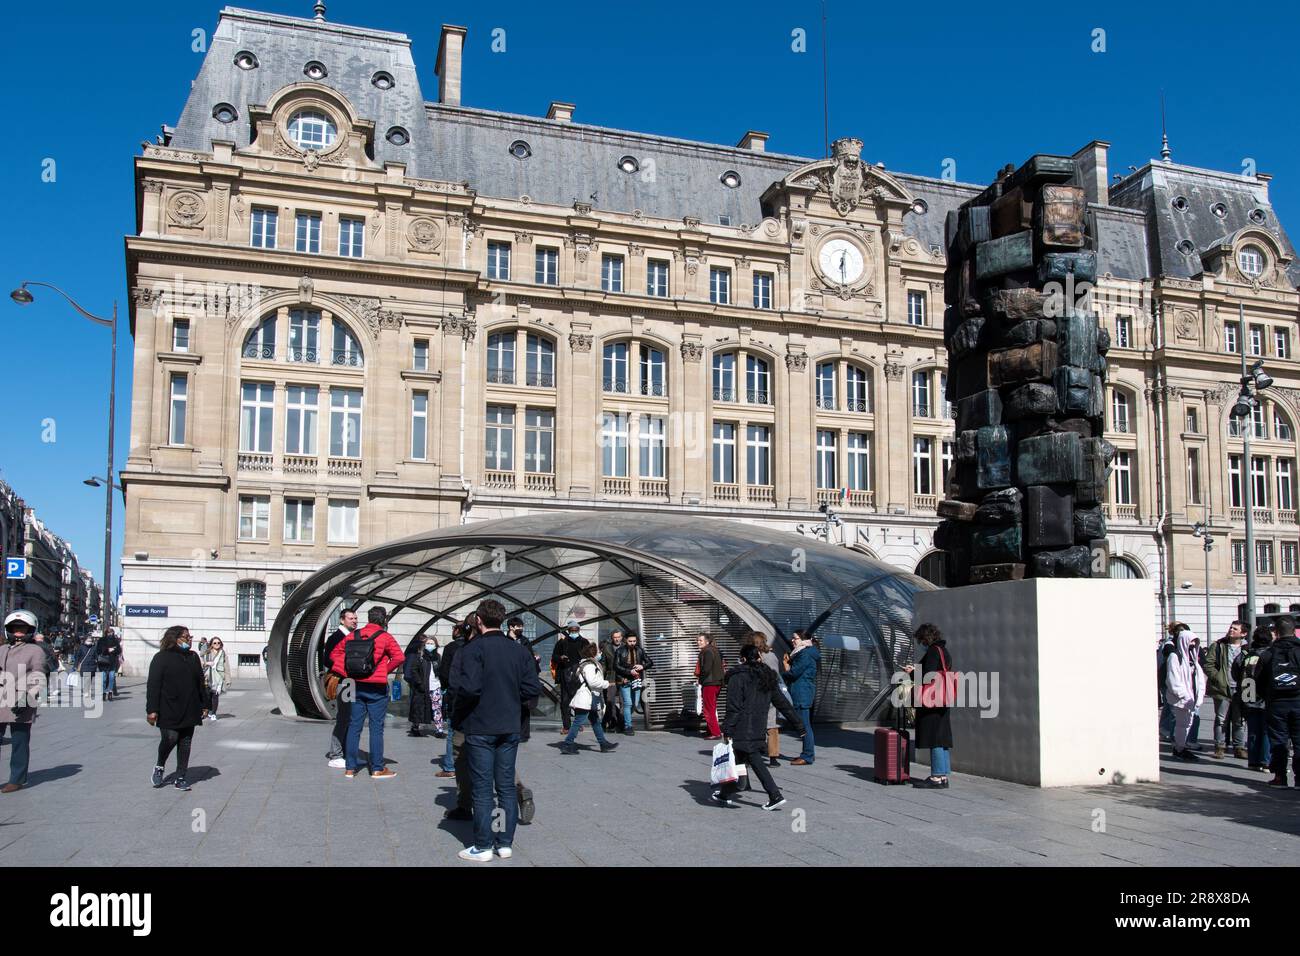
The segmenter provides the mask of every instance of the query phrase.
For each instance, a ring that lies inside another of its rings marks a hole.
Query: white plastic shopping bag
[[[737,779],[736,765],[733,750],[729,742],[721,742],[714,747],[712,756],[711,783],[715,785],[734,783]]]
[[[698,683],[696,684],[695,707],[694,713],[698,716],[703,716],[703,703],[702,686]]]

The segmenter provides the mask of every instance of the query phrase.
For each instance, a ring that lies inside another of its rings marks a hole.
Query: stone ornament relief
[[[168,219],[175,224],[185,227],[195,227],[202,223],[207,213],[206,205],[202,196],[192,190],[183,190],[174,194],[167,203]]]
[[[406,232],[409,246],[413,251],[424,252],[431,252],[440,247],[443,237],[441,228],[435,220],[425,217],[421,217],[412,220],[408,225]]]

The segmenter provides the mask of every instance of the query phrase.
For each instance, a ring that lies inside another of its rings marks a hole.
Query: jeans
[[[337,709],[336,718],[331,731],[331,739],[330,750],[327,755],[330,760],[344,756],[347,737],[351,719],[352,703],[338,698],[337,703]]]
[[[573,713],[574,718],[571,728],[563,741],[567,744],[573,744],[584,723],[590,722],[598,742],[603,745],[608,742],[599,719],[600,712],[597,707],[590,710],[581,710],[575,709]]]
[[[448,720],[446,728],[446,746],[444,755],[441,764],[441,769],[446,772],[454,772],[455,768],[453,751],[454,741],[453,742],[454,730]]]
[[[1295,751],[1292,760],[1292,771],[1296,778],[1296,782],[1300,784],[1300,698],[1287,698],[1270,702],[1267,706],[1267,723],[1269,732],[1271,751],[1270,768],[1276,776],[1285,777],[1289,743]]]
[[[811,706],[796,706],[795,709],[801,719],[804,731],[803,746],[799,757],[807,763],[813,763],[815,758],[815,747],[811,716]]]
[[[0,725],[0,740],[4,736],[6,729],[12,732],[12,738],[9,783],[22,787],[27,783],[30,752],[31,723],[9,723]]]
[[[519,733],[495,735],[466,735],[465,742],[472,781],[474,827],[474,847],[481,850],[511,847],[518,819],[518,806],[515,767],[519,738]],[[494,812],[493,790],[495,790],[496,801],[504,815],[504,825],[499,824]]]
[[[194,728],[192,727],[169,729],[160,728],[161,737],[157,757],[157,766],[164,767],[171,753],[175,749],[177,756],[177,776],[180,780],[185,778],[188,770],[188,766]]]
[[[1174,718],[1172,706],[1166,701],[1161,704],[1158,728],[1160,738],[1167,740],[1172,740],[1174,729]]]
[[[116,694],[117,690],[116,683],[117,670],[108,670],[106,671],[101,671],[101,694],[111,692]]]
[[[1246,708],[1245,713],[1245,720],[1247,731],[1248,765],[1253,766],[1266,766],[1270,765],[1271,747],[1266,725],[1267,717],[1265,709],[1261,708]]]
[[[721,689],[720,685],[703,685],[702,690],[704,713],[711,738],[721,736],[721,731],[717,715],[717,702]]]
[[[947,777],[951,771],[950,752],[949,748],[939,747],[935,747],[930,750],[931,768],[931,776],[938,777]]]
[[[1242,714],[1241,704],[1234,699],[1225,699],[1213,698],[1214,714],[1214,743],[1216,748],[1223,747],[1230,749],[1242,746],[1243,737]]]
[[[632,729],[634,715],[637,707],[640,703],[642,696],[642,688],[634,688],[629,683],[620,686],[619,690],[622,703],[623,725],[625,729]]]
[[[735,759],[738,764],[745,763],[752,774],[756,775],[764,789],[770,801],[774,802],[782,798],[782,794],[773,779],[767,767],[766,760],[760,751],[744,751],[733,747]],[[740,790],[738,781],[733,783],[723,784],[721,788],[723,799],[729,798]]]
[[[362,725],[369,718],[369,765],[372,775],[383,769],[383,743],[384,721],[389,695],[386,687],[381,685],[368,685],[357,683],[356,688],[356,697],[352,705],[346,745],[346,768],[355,772],[360,769],[359,747]]]

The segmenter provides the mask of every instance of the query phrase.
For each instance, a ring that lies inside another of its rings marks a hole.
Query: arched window
[[[771,379],[770,366],[766,360],[750,354],[747,358],[746,371],[746,401],[751,404],[767,405],[772,403]]]
[[[302,309],[292,309],[289,314],[290,318],[288,356],[290,362],[315,364],[319,362],[320,330],[321,313],[317,311]]]
[[[836,363],[832,362],[819,363],[816,368],[816,391],[815,404],[816,408],[826,410],[837,410],[838,406],[836,398]]]
[[[237,584],[237,630],[265,630],[265,583],[257,581],[242,581]]]
[[[276,316],[272,314],[267,316],[253,329],[249,332],[245,339],[242,352],[243,358],[258,359],[275,359]]]
[[[516,332],[512,331],[492,334],[488,337],[487,382],[491,384],[515,384],[515,358]]]
[[[736,384],[736,353],[720,353],[714,355],[712,372],[713,378],[713,401],[732,402],[737,401]]]
[[[916,575],[940,587],[946,586],[946,563],[944,551],[931,551],[919,563],[915,571]]]
[[[1111,402],[1111,431],[1119,433],[1131,433],[1130,402],[1128,396],[1123,391],[1113,388]]]
[[[1111,556],[1109,560],[1108,577],[1118,579],[1136,579],[1145,577],[1136,562],[1124,557]]]
[[[526,340],[527,359],[526,384],[532,387],[555,387],[555,347],[553,341],[534,333],[528,333]]]
[[[333,345],[332,364],[336,366],[345,366],[359,368],[363,366],[363,353],[359,342],[348,327],[338,319],[333,319]]]
[[[662,397],[667,396],[667,361],[665,352],[659,348],[643,343],[639,349],[640,394],[645,396]]]
[[[1273,419],[1274,439],[1278,441],[1285,441],[1289,442],[1294,440],[1294,431],[1289,419],[1275,404],[1273,407]]]
[[[1252,277],[1257,277],[1263,274],[1266,260],[1264,253],[1260,247],[1253,245],[1246,245],[1241,248],[1238,257],[1239,266],[1243,274]]]
[[[333,120],[320,110],[306,109],[295,112],[288,123],[288,129],[291,140],[301,150],[317,150],[326,149],[333,145],[337,135],[337,128]]]
[[[606,344],[603,350],[603,391],[607,393],[628,393],[630,375],[629,368],[629,345],[625,342]]]

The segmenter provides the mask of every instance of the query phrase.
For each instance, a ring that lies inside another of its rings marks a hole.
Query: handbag
[[[733,748],[729,742],[723,741],[714,746],[712,753],[711,783],[715,785],[734,783],[738,778]]]
[[[956,701],[957,674],[949,669],[946,655],[942,648],[937,648],[940,656],[940,670],[934,673],[934,679],[921,685],[921,706],[929,708],[942,708],[954,706]]]
[[[324,678],[324,686],[326,699],[331,701],[337,698],[339,687],[341,682],[341,678],[333,672],[328,672]]]

